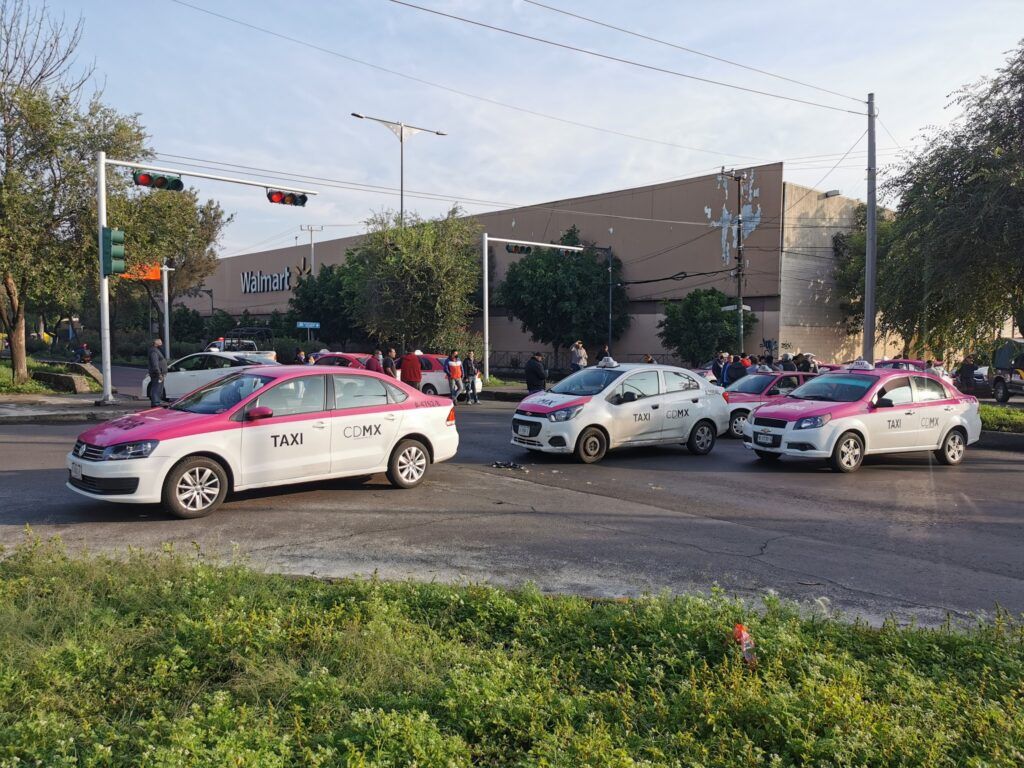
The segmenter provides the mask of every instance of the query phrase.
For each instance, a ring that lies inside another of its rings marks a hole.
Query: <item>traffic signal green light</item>
[[[531,246],[527,246],[509,243],[504,246],[507,252],[511,253],[528,255],[532,253],[533,248]]]
[[[133,180],[136,185],[158,189],[165,189],[171,191],[183,191],[184,185],[179,176],[170,175],[147,171],[138,170],[132,173]]]
[[[126,270],[125,249],[125,234],[123,230],[104,227],[102,231],[102,241],[101,256],[102,272],[104,276],[123,274]]]

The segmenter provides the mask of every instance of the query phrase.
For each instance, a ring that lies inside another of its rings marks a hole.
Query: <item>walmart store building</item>
[[[785,182],[782,163],[747,167],[745,181],[718,174],[474,215],[490,236],[541,242],[555,241],[574,224],[585,240],[610,248],[622,262],[625,281],[655,280],[683,272],[691,274],[716,272],[736,265],[735,226],[738,192],[743,211],[744,299],[759,320],[745,341],[746,351],[813,352],[822,360],[847,360],[860,353],[860,339],[844,332],[834,293],[832,236],[853,227],[857,200]],[[217,308],[238,315],[245,309],[257,316],[285,310],[299,276],[309,269],[309,244],[226,257],[206,283]],[[671,358],[656,336],[664,302],[679,299],[695,288],[714,287],[734,297],[737,283],[727,271],[716,275],[628,286],[632,321],[628,332],[612,346],[616,357],[628,362],[650,352],[663,361]],[[496,365],[524,356],[539,346],[502,307],[491,304],[492,362]],[[315,249],[316,266],[341,263],[359,236],[317,242]],[[500,283],[509,264],[520,257],[492,245],[493,287]],[[190,302],[199,312],[210,313],[210,303],[205,297]],[[884,342],[876,352],[885,353]]]

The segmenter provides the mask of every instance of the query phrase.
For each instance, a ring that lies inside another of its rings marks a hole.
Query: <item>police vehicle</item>
[[[449,399],[428,396],[375,372],[296,366],[248,367],[192,392],[167,408],[155,408],[117,419],[84,431],[66,458],[69,489],[94,499],[126,503],[161,503],[168,512],[182,518],[202,517],[217,508],[229,492],[332,478],[365,477],[384,472],[395,487],[412,488],[422,482],[431,464],[453,458],[459,445],[454,410]]]
[[[932,451],[941,463],[954,466],[963,460],[967,446],[980,438],[981,424],[977,399],[960,392],[937,376],[917,371],[874,367],[871,363],[857,361],[848,368],[819,375],[792,391],[781,401],[760,406],[751,412],[743,431],[744,444],[763,461],[774,461],[784,456],[826,459],[835,472],[856,472],[866,455],[905,452]]]
[[[512,444],[533,451],[574,455],[583,463],[599,462],[609,449],[668,444],[685,444],[691,453],[702,455],[711,451],[717,439],[728,427],[728,412],[721,389],[693,371],[666,365],[620,364],[607,357],[596,366],[577,371],[548,390],[530,395],[519,404],[512,422]]]

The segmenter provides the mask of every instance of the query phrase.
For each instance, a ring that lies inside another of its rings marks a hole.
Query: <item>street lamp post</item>
[[[400,226],[404,227],[404,144],[406,139],[420,132],[431,133],[440,136],[446,136],[447,132],[408,125],[400,121],[391,121],[375,117],[367,116],[360,113],[352,112],[351,115],[356,118],[370,120],[386,126],[398,139],[400,143]]]

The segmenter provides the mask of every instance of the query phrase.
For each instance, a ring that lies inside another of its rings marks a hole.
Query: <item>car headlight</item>
[[[553,422],[563,422],[568,421],[576,417],[581,412],[583,407],[582,405],[579,405],[554,411],[548,414],[548,419]]]
[[[818,416],[801,418],[796,423],[794,429],[811,429],[823,427],[825,425],[832,419],[830,413]]]
[[[136,442],[126,443],[108,447],[104,451],[103,456],[103,460],[116,460],[135,459],[148,457],[155,449],[160,442],[156,440],[145,440]]]

